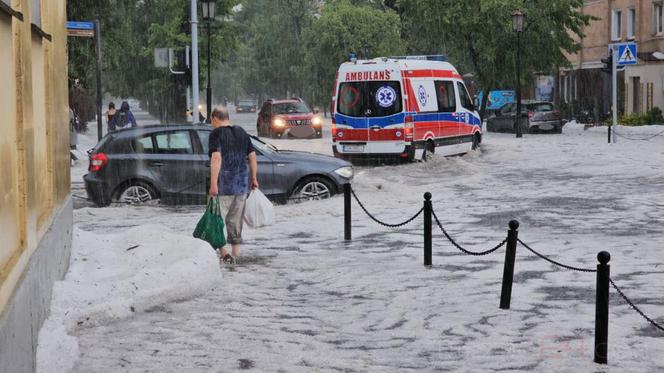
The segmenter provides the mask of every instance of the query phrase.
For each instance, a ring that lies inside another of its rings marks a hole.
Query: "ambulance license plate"
[[[342,150],[345,152],[363,152],[364,150],[365,145],[363,144],[346,144],[342,145]]]

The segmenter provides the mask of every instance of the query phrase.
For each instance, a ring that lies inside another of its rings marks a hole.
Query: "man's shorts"
[[[219,196],[221,211],[225,224],[227,232],[227,242],[232,245],[242,243],[242,235],[243,221],[246,203],[246,194],[240,195],[223,195]]]

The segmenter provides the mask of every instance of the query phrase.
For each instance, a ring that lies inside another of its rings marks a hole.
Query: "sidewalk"
[[[78,343],[73,357],[61,351],[74,365],[73,372],[198,372],[239,370],[301,372],[322,371],[385,372],[431,371],[646,372],[663,371],[664,337],[611,292],[608,367],[593,364],[594,274],[560,270],[518,248],[511,310],[498,309],[504,251],[478,258],[460,254],[435,229],[433,267],[422,266],[422,222],[420,218],[402,230],[390,230],[375,225],[353,204],[353,242],[343,243],[343,199],[335,199],[276,207],[277,224],[258,230],[247,229],[239,266],[214,271],[180,271],[182,263],[217,264],[211,249],[187,244],[202,207],[136,207],[84,208],[74,211],[78,233],[72,257],[72,272],[83,266],[93,272],[99,264],[108,276],[98,286],[110,286],[111,272],[97,257],[106,247],[115,247],[110,263],[131,263],[142,254],[135,276],[148,272],[136,286],[156,290],[153,298],[132,295],[137,302],[133,312],[126,302],[116,318],[85,312],[65,331]],[[353,188],[369,210],[383,220],[397,223],[420,209],[424,192],[431,191],[436,212],[453,236],[472,249],[486,249],[504,238],[510,218],[521,220],[520,239],[561,262],[588,268],[595,267],[597,251],[610,250],[612,277],[644,310],[660,322],[663,317],[661,296],[664,274],[659,265],[664,234],[663,188],[664,138],[649,142],[606,144],[605,132],[572,127],[560,136],[528,136],[522,142],[509,135],[487,134],[481,152],[425,163],[358,169]],[[72,289],[72,280],[93,289],[99,278],[68,276],[61,289]],[[150,281],[154,259],[162,256],[167,256],[159,267],[171,281]],[[44,372],[55,366],[46,356],[38,370]],[[177,253],[191,254],[181,263],[168,259]],[[131,283],[118,276],[119,285],[131,290]],[[202,282],[211,284],[211,290],[203,291]]]

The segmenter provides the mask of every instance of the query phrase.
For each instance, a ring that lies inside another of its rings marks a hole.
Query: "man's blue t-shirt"
[[[211,133],[209,139],[209,157],[214,152],[221,152],[222,164],[218,179],[219,195],[238,195],[247,194],[249,189],[249,177],[247,157],[254,149],[250,138],[243,128],[235,126],[224,126],[214,129]]]

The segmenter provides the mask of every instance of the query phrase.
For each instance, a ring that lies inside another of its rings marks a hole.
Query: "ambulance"
[[[342,64],[338,70],[333,97],[332,134],[334,156],[351,160],[364,158],[375,159],[398,158],[410,160],[428,160],[434,153],[446,155],[462,154],[477,148],[481,141],[481,119],[457,70],[441,56],[406,56],[402,57],[384,57],[368,60],[353,60]]]

